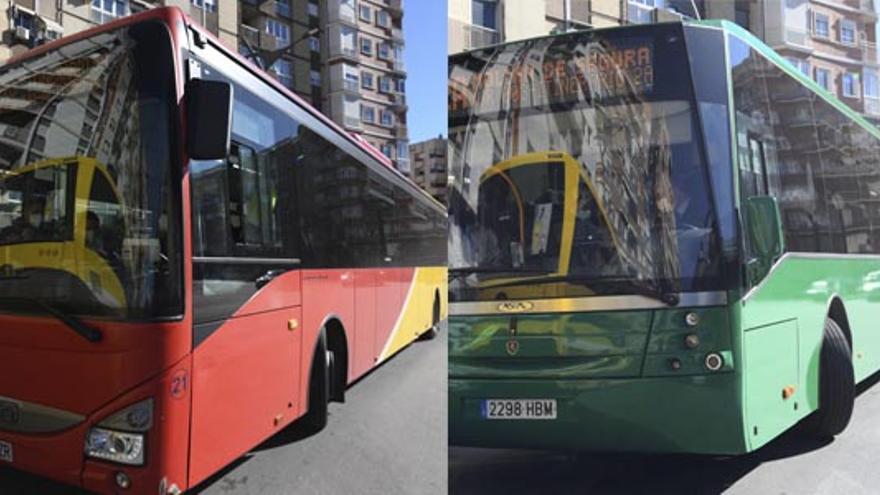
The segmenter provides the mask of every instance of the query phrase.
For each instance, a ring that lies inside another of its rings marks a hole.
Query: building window
[[[857,89],[858,81],[858,75],[853,73],[844,73],[842,77],[842,90],[844,96],[853,98],[858,97]]]
[[[211,12],[217,12],[217,0],[191,0],[191,4],[198,8],[202,8],[207,10]]]
[[[496,29],[497,23],[496,11],[497,5],[496,0],[472,0],[472,23],[489,29]]]
[[[856,26],[855,22],[848,20],[844,19],[840,21],[840,41],[845,44],[854,45],[856,38]]]
[[[288,43],[290,38],[290,30],[289,26],[274,19],[267,19],[266,28],[267,33],[274,36],[279,42]]]
[[[819,86],[827,90],[829,89],[830,71],[827,69],[815,68],[815,80]]]
[[[389,60],[391,55],[390,48],[388,44],[383,42],[377,43],[377,55],[379,59],[385,60]]]
[[[880,87],[878,87],[878,75],[875,73],[865,71],[864,76],[863,91],[865,97],[874,98],[880,98]]]
[[[312,36],[308,38],[308,45],[311,51],[316,52],[320,52],[320,40],[317,36]]]
[[[361,106],[361,118],[363,122],[368,123],[375,123],[375,112],[374,108],[363,104]]]
[[[393,158],[392,153],[393,155],[393,146],[389,143],[383,143],[380,147],[381,152],[386,156],[389,158]]]
[[[313,3],[309,2],[307,8],[307,12],[310,17],[319,17],[319,7],[317,3]]]
[[[366,71],[361,71],[361,84],[364,89],[374,89],[373,74]]]
[[[391,27],[391,23],[390,16],[386,11],[382,10],[377,10],[376,15],[376,24],[381,27],[386,28]]]
[[[409,159],[409,149],[408,142],[404,141],[400,141],[397,146],[398,150],[398,159]]]
[[[829,19],[827,15],[819,13],[814,13],[814,34],[819,37],[829,38]]]
[[[401,94],[403,94],[407,91],[405,91],[406,84],[405,79],[398,79],[397,82],[397,92]]]
[[[321,75],[320,71],[316,70],[311,70],[310,73],[310,85],[313,87],[320,87],[321,85]]]
[[[355,92],[357,92],[359,88],[359,77],[357,69],[355,67],[348,65],[343,65],[344,79],[343,81],[345,90]]]
[[[393,114],[389,111],[383,109],[380,112],[380,121],[381,125],[388,127],[392,127],[394,124],[394,118]]]
[[[380,76],[378,79],[378,90],[383,93],[391,93],[391,78],[387,77]]]
[[[361,4],[359,9],[360,17],[362,21],[368,22],[372,20],[372,11],[371,7],[367,5]]]
[[[93,21],[100,23],[108,22],[123,16],[128,15],[128,0],[92,0],[91,9],[91,16]]]
[[[290,0],[277,0],[273,3],[275,3],[275,11],[277,15],[285,17],[291,17],[291,9]]]
[[[272,72],[281,83],[288,87],[292,87],[293,83],[292,72],[292,65],[290,61],[283,59],[278,59],[271,67]]]
[[[808,61],[791,57],[785,57],[792,65],[805,75],[809,77],[810,71],[810,65]]]
[[[368,38],[362,37],[360,38],[361,46],[361,53],[368,56],[372,56],[372,51],[373,41]]]

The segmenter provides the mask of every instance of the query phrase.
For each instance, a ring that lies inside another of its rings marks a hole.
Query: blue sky
[[[407,71],[408,126],[410,141],[414,143],[446,134],[447,122],[446,118],[447,102],[446,94],[447,84],[447,59],[446,0],[407,0],[404,4],[404,12],[405,60]]]

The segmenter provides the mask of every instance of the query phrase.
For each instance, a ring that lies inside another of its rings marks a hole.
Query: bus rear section
[[[727,118],[723,37],[669,24],[603,30],[535,39],[456,55],[450,58],[450,291],[449,406],[451,443],[460,445],[668,452],[740,453],[748,450],[743,416],[737,292],[737,247]],[[710,151],[707,132],[721,138]],[[706,50],[687,50],[697,40]]]

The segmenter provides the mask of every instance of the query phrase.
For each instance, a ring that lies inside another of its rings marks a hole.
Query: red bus
[[[343,401],[346,387],[418,337],[433,335],[446,312],[446,210],[365,146],[189,20],[177,9],[162,7],[42,46],[0,67],[0,463],[100,493],[181,494],[300,417],[319,428],[327,423],[327,401]]]

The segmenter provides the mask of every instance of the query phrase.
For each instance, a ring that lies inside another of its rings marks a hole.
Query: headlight
[[[85,443],[85,452],[87,456],[128,465],[143,465],[145,461],[145,433],[152,427],[153,409],[153,399],[148,399],[132,405],[110,416],[89,431]]]
[[[89,432],[86,442],[86,454],[91,457],[131,465],[144,465],[144,434],[138,434],[112,431],[101,428],[92,428]]]

